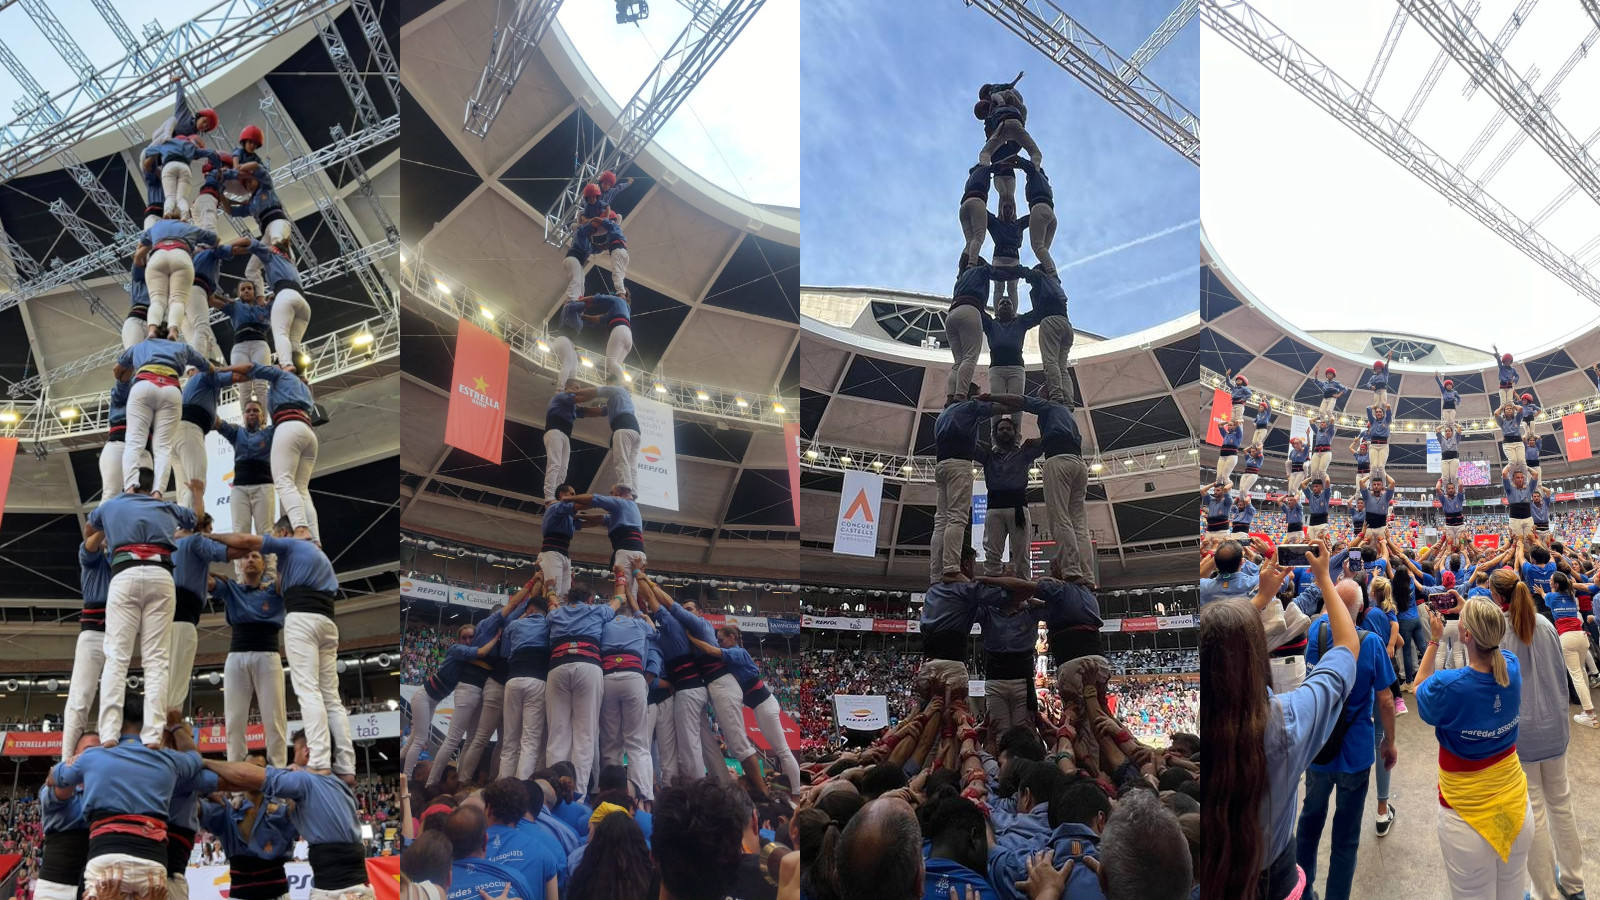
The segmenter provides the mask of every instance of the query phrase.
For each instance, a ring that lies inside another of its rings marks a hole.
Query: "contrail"
[[[1121,288],[1109,294],[1096,298],[1101,301],[1113,299],[1146,289],[1179,280],[1187,276],[1191,276],[1198,271],[1200,265],[1196,264],[1167,274],[1156,278]]]
[[[1201,223],[1198,218],[1154,232],[1135,239],[1094,253],[1071,262],[1061,268],[1062,271],[1073,268],[1092,261],[1183,230],[1194,227]]]

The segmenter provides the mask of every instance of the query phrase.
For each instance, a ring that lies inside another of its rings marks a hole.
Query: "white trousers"
[[[625,484],[634,489],[638,489],[637,472],[637,460],[642,438],[638,431],[626,428],[613,430],[611,447],[615,468],[615,483]]]
[[[987,234],[987,203],[985,198],[972,197],[962,200],[959,209],[959,218],[965,239],[964,252],[965,261],[969,262],[982,255],[982,250]]]
[[[287,763],[287,722],[285,680],[282,659],[278,652],[259,651],[228,652],[224,669],[224,710],[227,739],[227,759],[231,762],[243,762],[248,753],[246,734],[252,697],[256,700],[263,720],[267,759],[270,765],[280,767]],[[418,691],[419,696],[426,696],[426,691]]]
[[[270,324],[278,360],[281,365],[298,365],[296,351],[300,349],[304,335],[310,323],[311,311],[308,302],[298,291],[287,289],[278,292],[274,297],[270,317]]]
[[[1457,410],[1453,408],[1442,409],[1442,421],[1453,426],[1456,424],[1456,418]]]
[[[754,716],[762,734],[778,759],[779,765],[788,779],[792,791],[797,791],[801,784],[799,766],[797,760],[789,746],[781,723],[779,703],[775,697],[769,696],[754,708]]]
[[[1287,477],[1288,489],[1289,493],[1298,495],[1306,479],[1307,474],[1303,469],[1302,471],[1289,473]]]
[[[582,296],[583,280],[583,264],[575,257],[568,256],[563,258],[563,265],[568,275],[568,287],[565,299],[568,302],[576,301]]]
[[[1527,864],[1534,828],[1530,827],[1533,813],[1531,803],[1526,808],[1523,828],[1512,845],[1508,859],[1504,863],[1484,838],[1453,809],[1437,807],[1437,830],[1448,883],[1454,900],[1519,900],[1526,894],[1529,880]]]
[[[1389,453],[1389,446],[1386,444],[1369,444],[1371,468],[1374,474],[1384,471]]]
[[[130,897],[140,900],[149,900],[167,887],[168,879],[165,864],[121,853],[105,853],[90,858],[85,866],[83,882],[86,900],[119,900]],[[115,873],[119,874],[122,887],[120,895],[107,891],[103,895],[98,889],[98,883]]]
[[[129,349],[138,343],[144,340],[147,335],[147,321],[130,316],[124,319],[121,328],[121,341],[124,349]]]
[[[988,369],[988,389],[990,394],[1014,394],[1021,395],[1026,392],[1026,375],[1024,366],[996,366],[991,364]],[[1002,418],[1004,414],[997,414],[992,417],[992,422]],[[1020,413],[1013,418],[1020,421]]]
[[[672,705],[672,714],[676,739],[677,758],[679,765],[678,772],[683,783],[705,778],[707,774],[703,753],[702,725],[705,717],[704,712],[708,699],[707,688],[703,686],[689,689],[675,689]]]
[[[730,755],[742,761],[754,755],[756,751],[745,730],[743,715],[743,692],[730,672],[720,676],[708,683],[708,693],[716,714],[723,741]]]
[[[209,231],[215,231],[219,205],[216,197],[209,193],[201,193],[196,198],[193,205],[193,223],[196,227]]]
[[[266,341],[257,340],[237,341],[231,349],[229,360],[231,366],[247,361],[259,365],[271,365],[271,349]],[[265,404],[267,395],[266,382],[251,379],[239,386],[241,408],[245,402],[254,401]]]
[[[196,626],[190,623],[173,621],[168,631],[169,649],[169,679],[164,709],[182,709],[189,695],[198,638]]]
[[[655,739],[652,759],[656,766],[655,786],[662,789],[677,782],[681,768],[678,756],[676,727],[673,712],[675,699],[669,694],[662,702],[649,704],[647,708],[647,720]]]
[[[1304,655],[1274,658],[1270,660],[1272,687],[1274,693],[1283,694],[1294,690],[1303,683],[1306,669]]]
[[[230,490],[230,511],[232,518],[232,530],[236,533],[263,534],[269,530],[274,522],[275,493],[273,485],[265,484],[250,485],[235,485]]]
[[[410,731],[401,749],[401,754],[403,761],[403,774],[409,779],[419,760],[422,751],[430,741],[433,714],[437,704],[424,688],[413,693],[409,706],[411,725]]]
[[[102,482],[100,499],[105,500],[124,490],[124,453],[126,445],[124,441],[108,441],[103,447],[99,462]],[[152,462],[148,449],[140,448],[137,460],[137,467],[152,467]]]
[[[1225,482],[1230,481],[1232,472],[1237,465],[1239,457],[1236,453],[1225,456],[1219,456],[1217,466],[1217,481]]]
[[[946,396],[966,397],[969,386],[973,381],[978,359],[984,343],[981,314],[977,308],[968,303],[952,308],[947,315],[946,336],[953,359],[953,365],[947,377]]]
[[[270,463],[279,504],[294,527],[309,527],[314,539],[320,540],[316,513],[309,488],[309,483],[315,468],[319,442],[314,430],[306,423],[298,420],[288,420],[276,426],[272,439]]]
[[[1063,578],[1069,580],[1078,579],[1088,583],[1093,580],[1093,547],[1090,540],[1086,514],[1086,493],[1088,470],[1081,457],[1065,454],[1059,454],[1045,459],[1043,467],[1045,497],[1050,516],[1052,538],[1057,544],[1056,552]]]
[[[1531,518],[1511,518],[1509,521],[1509,530],[1512,536],[1532,535],[1536,531],[1534,523]]]
[[[1072,405],[1078,402],[1070,373],[1069,358],[1075,338],[1075,333],[1068,318],[1062,315],[1044,316],[1039,325],[1039,341],[1047,390],[1051,400]]]
[[[159,566],[143,565],[126,569],[112,576],[108,596],[104,650],[104,667],[101,673],[98,730],[101,735],[120,735],[128,673],[134,648],[138,645],[145,686],[145,716],[139,739],[146,744],[159,744],[166,716],[162,701],[166,698],[169,665],[167,632],[172,623],[176,597],[171,573]]]
[[[614,550],[611,563],[613,569],[621,567],[626,575],[626,592],[629,599],[637,605],[637,588],[636,571],[647,567],[648,559],[644,551],[630,550]]]
[[[191,163],[180,160],[174,160],[163,165],[161,171],[161,181],[165,199],[163,211],[165,217],[171,217],[175,211],[185,220],[190,219],[190,209],[188,199],[193,177]]]
[[[572,569],[570,557],[554,551],[546,551],[538,554],[537,562],[546,580],[554,580],[556,598],[565,598],[570,590]]]
[[[175,385],[162,386],[152,381],[136,380],[131,388],[127,409],[127,426],[123,455],[123,486],[125,491],[137,485],[140,452],[148,439],[153,449],[156,489],[164,490],[170,473],[173,438],[181,414],[181,390]]]
[[[194,276],[193,261],[189,251],[182,249],[164,249],[151,252],[146,267],[146,282],[150,297],[150,303],[147,316],[147,326],[166,326],[169,315],[174,316],[174,325],[181,313],[174,314],[174,308],[180,308],[187,300]]]
[[[619,247],[610,251],[612,273],[613,277],[613,290],[620,295],[626,292],[626,275],[629,258],[629,251],[624,247]]]
[[[654,798],[654,781],[650,747],[650,734],[646,717],[648,690],[643,674],[635,672],[613,672],[604,674],[600,732],[601,759],[605,765],[620,765],[626,760],[629,781],[633,783],[640,799],[648,801]]]
[[[1594,709],[1589,688],[1585,662],[1589,652],[1588,637],[1582,630],[1565,632],[1559,635],[1559,640],[1567,670],[1572,680],[1583,710],[1588,711]]]
[[[75,647],[72,674],[63,716],[62,757],[68,757],[74,752],[77,742],[88,726],[90,705],[94,699],[105,661],[104,643],[105,633],[101,631],[83,630],[79,634]]]
[[[958,572],[965,543],[965,530],[970,520],[973,483],[972,461],[960,459],[947,459],[936,462],[936,501],[934,526],[931,545],[930,578],[936,581],[942,574]]]
[[[463,745],[469,733],[475,733],[484,691],[481,685],[458,684],[454,692],[454,706],[451,716],[451,723],[445,742],[434,756],[428,783],[431,787],[439,783],[452,757]],[[417,717],[414,708],[413,719],[415,733]],[[425,721],[421,727],[428,727]],[[426,694],[425,690],[418,695]],[[431,707],[429,714],[431,722]]]
[[[35,878],[33,885],[33,900],[77,900],[78,894],[78,884],[64,884],[50,881],[40,878]]]
[[[571,663],[551,668],[546,682],[547,758],[550,762],[570,761],[575,769],[575,793],[587,795],[594,764],[603,690],[604,674],[599,666],[585,663]]]
[[[1004,552],[1009,546],[1011,567],[1021,577],[1026,577],[1028,570],[1028,519],[1027,510],[1024,506],[1020,511],[1012,508],[990,508],[986,515],[984,531],[984,557],[983,574],[990,576],[999,576],[1004,568],[1003,558]]]
[[[1459,458],[1441,460],[1441,476],[1446,483],[1451,483],[1458,482],[1458,475],[1460,462]]]
[[[552,351],[558,362],[559,369],[556,384],[558,390],[564,390],[567,381],[574,377],[578,366],[578,360],[575,348],[570,338],[565,335],[561,335],[554,338],[551,343]]]
[[[606,348],[607,374],[623,372],[623,366],[627,356],[633,347],[633,340],[630,325],[617,325],[611,329],[608,335]]]
[[[1312,476],[1326,479],[1333,452],[1329,451],[1313,452],[1310,458],[1309,468]]]
[[[1019,119],[1012,118],[1002,121],[980,151],[978,164],[987,165],[991,164],[991,154],[1003,144],[1012,141],[1018,142],[1034,164],[1042,168],[1042,153]]]
[[[209,321],[210,311],[207,292],[199,284],[192,284],[183,308],[183,317],[179,327],[184,340],[209,359],[221,360],[220,349]]]
[[[1048,203],[1034,203],[1030,206],[1028,231],[1030,243],[1037,261],[1053,274],[1056,270],[1055,264],[1049,251],[1057,228],[1057,222],[1053,206]]]
[[[1239,482],[1239,489],[1242,494],[1248,495],[1256,482],[1259,480],[1259,474],[1247,471],[1242,473]]]
[[[523,781],[543,767],[544,747],[546,732],[546,680],[530,676],[522,676],[507,680],[504,691],[503,722],[499,768],[502,777],[513,777]]]
[[[339,643],[338,627],[332,619],[319,613],[290,612],[286,615],[283,636],[291,682],[300,706],[310,755],[308,766],[314,769],[331,769],[337,775],[355,774],[355,755],[347,713],[340,697],[336,659]]]
[[[474,783],[481,782],[476,776],[480,761],[491,738],[501,726],[504,701],[504,684],[491,678],[484,686],[482,704],[472,738],[467,744],[458,767],[458,774],[464,780],[470,780]],[[506,734],[502,733],[501,738],[502,743],[507,742]]]
[[[1526,449],[1520,440],[1507,440],[1502,443],[1503,454],[1507,461],[1512,464],[1513,468],[1526,467]]]
[[[1565,753],[1557,757],[1537,762],[1522,761],[1521,765],[1527,778],[1532,819],[1534,824],[1533,837],[1528,856],[1527,868],[1534,900],[1561,900],[1584,889],[1583,858],[1580,837],[1572,807]]]
[[[186,507],[192,507],[191,490],[188,483],[192,478],[205,482],[207,477],[207,460],[205,432],[192,422],[184,421],[180,418],[176,428],[176,438],[174,442],[174,467],[176,471],[177,491],[177,504]]]

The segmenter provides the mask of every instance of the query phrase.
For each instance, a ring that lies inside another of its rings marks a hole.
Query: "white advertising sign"
[[[231,531],[232,517],[230,503],[231,489],[234,476],[234,457],[232,444],[215,431],[207,431],[205,438],[205,446],[207,470],[205,493],[205,509],[213,517],[217,531]],[[241,405],[237,400],[219,405],[217,413],[219,419],[242,427],[243,422]]]
[[[847,471],[844,476],[833,550],[835,554],[871,557],[876,555],[876,543],[881,504],[883,479],[880,474],[857,471]]]
[[[636,461],[638,504],[674,511],[679,510],[673,414],[672,408],[666,404],[640,396],[634,395],[635,415],[639,422],[640,447]]]
[[[1291,417],[1291,421],[1289,437],[1299,437],[1304,443],[1309,427],[1310,421],[1309,417],[1302,415],[1296,414]]]
[[[491,609],[504,606],[509,595],[479,591],[412,578],[402,578],[400,584],[401,595],[409,599],[426,600],[443,604],[455,604],[481,609]]]
[[[881,695],[849,695],[837,694],[833,697],[834,703],[835,721],[839,728],[866,731],[880,730],[889,726],[886,697]]]
[[[185,871],[189,900],[228,900],[230,886],[230,867],[224,865],[191,867]],[[291,900],[309,900],[312,886],[312,876],[309,864],[304,862],[291,862],[284,865],[289,887],[287,895]]]
[[[1426,460],[1427,466],[1426,471],[1430,473],[1442,473],[1442,451],[1438,435],[1428,435],[1426,446]]]

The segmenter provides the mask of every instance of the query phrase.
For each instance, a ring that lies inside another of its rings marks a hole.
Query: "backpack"
[[[1338,720],[1327,741],[1312,760],[1313,764],[1326,765],[1337,759],[1341,751],[1346,735],[1356,716],[1351,713],[1356,699],[1351,697],[1342,709]],[[1331,643],[1331,622],[1324,622],[1324,628],[1319,630],[1317,640],[1319,651],[1319,660],[1329,652]],[[1365,630],[1357,623],[1358,638]],[[1358,642],[1358,660],[1359,658],[1359,640]],[[1358,707],[1355,714],[1359,714]]]

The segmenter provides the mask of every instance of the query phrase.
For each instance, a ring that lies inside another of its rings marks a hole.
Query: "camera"
[[[1451,590],[1434,594],[1428,597],[1426,602],[1430,609],[1441,614],[1452,609],[1460,602],[1460,598],[1456,591]]]
[[[1308,566],[1310,562],[1309,552],[1311,544],[1284,544],[1277,547],[1277,564],[1282,567],[1295,567]]]

